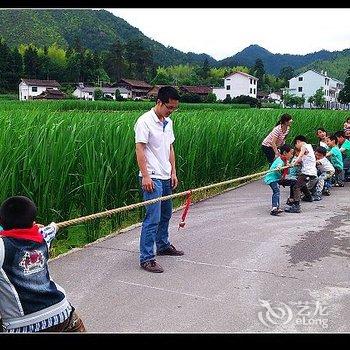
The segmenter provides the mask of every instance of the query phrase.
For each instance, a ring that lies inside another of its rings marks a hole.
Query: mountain
[[[210,65],[215,65],[217,61],[212,57],[206,54],[185,53],[172,47],[167,47],[147,37],[138,29],[132,26],[122,19],[105,10],[50,9],[46,10],[30,9],[2,9],[0,12],[0,34],[9,46],[19,46],[19,44],[28,44],[32,43],[38,47],[48,46],[55,42],[60,46],[66,48],[73,43],[76,37],[80,37],[82,44],[89,49],[100,51],[106,49],[118,38],[124,44],[131,39],[141,39],[146,48],[150,49],[153,53],[154,61],[160,65],[166,66],[189,63],[197,63],[202,64],[206,57]]]
[[[74,42],[76,37],[80,37],[81,41],[84,46],[93,50],[100,51],[107,49],[117,38],[124,44],[131,39],[141,39],[146,49],[152,50],[154,63],[164,66],[192,63],[202,64],[206,58],[211,67],[229,66],[230,67],[240,65],[252,67],[258,58],[263,60],[265,71],[271,74],[278,75],[282,67],[291,66],[296,70],[302,67],[309,67],[327,70],[330,75],[333,70],[337,72],[334,77],[343,79],[348,67],[348,60],[350,56],[350,49],[332,52],[323,50],[305,55],[281,54],[274,54],[258,45],[252,45],[232,56],[218,61],[206,53],[198,54],[191,52],[185,53],[172,47],[167,47],[158,42],[147,37],[141,31],[122,19],[105,10],[73,9],[0,9],[0,34],[8,45],[13,46],[32,43],[38,47],[49,46],[55,42],[60,46],[66,48]]]
[[[328,76],[338,79],[344,82],[348,75],[347,73],[350,68],[350,49],[342,51],[336,58],[329,60],[322,60],[324,61],[319,60],[302,67],[295,71],[298,74],[310,69],[312,69],[320,72],[322,70],[327,72]]]
[[[263,60],[265,71],[271,74],[278,75],[282,67],[291,66],[295,69],[305,66],[317,60],[328,60],[336,58],[342,52],[337,51],[333,52],[323,50],[305,55],[279,54],[274,54],[263,48],[258,45],[250,45],[250,46],[231,57],[226,58],[218,62],[218,65],[223,66],[231,66],[240,65],[253,66],[258,58]]]

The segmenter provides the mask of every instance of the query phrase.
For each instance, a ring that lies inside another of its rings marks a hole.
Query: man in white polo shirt
[[[143,193],[143,200],[148,200],[163,196],[170,195],[177,186],[178,180],[176,175],[175,158],[173,143],[175,139],[173,131],[173,125],[169,115],[178,108],[180,98],[176,89],[170,86],[166,86],[159,89],[156,106],[139,117],[134,127],[135,133],[136,153],[138,166],[140,170],[139,174]],[[140,238],[140,266],[147,271],[160,273],[164,271],[162,267],[156,262],[154,250],[154,244],[156,244],[157,251],[157,255],[183,255],[184,253],[176,249],[169,241],[169,223],[172,213],[172,200],[165,200],[146,206],[146,214],[142,226]]]

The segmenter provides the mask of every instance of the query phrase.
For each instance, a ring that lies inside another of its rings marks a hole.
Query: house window
[[[299,81],[303,81],[303,77],[299,77],[298,79]]]
[[[253,81],[250,77],[250,84],[253,84]]]
[[[226,88],[226,90],[230,90],[230,85],[227,85]]]
[[[302,87],[298,87],[298,92],[302,92]]]
[[[255,86],[257,81],[255,80],[254,80],[254,84]]]
[[[253,92],[254,90],[254,95],[256,93],[256,89],[254,88]]]
[[[226,98],[230,97],[230,94],[226,94]]]
[[[252,94],[252,88],[250,88],[250,94]]]
[[[92,92],[89,92],[89,95],[92,96]]]
[[[32,92],[37,92],[37,87],[32,86],[34,87],[32,87]]]

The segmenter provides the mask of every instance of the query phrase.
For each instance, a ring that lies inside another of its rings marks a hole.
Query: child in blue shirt
[[[272,208],[270,214],[275,216],[279,214],[284,211],[280,207],[280,184],[284,185],[291,185],[290,181],[283,181],[285,176],[288,172],[288,168],[281,170],[279,169],[289,164],[289,160],[293,157],[293,149],[289,145],[285,144],[280,147],[280,156],[275,159],[271,166],[269,170],[277,169],[268,173],[264,176],[264,183],[270,186],[272,190]],[[283,175],[281,174],[283,170]]]

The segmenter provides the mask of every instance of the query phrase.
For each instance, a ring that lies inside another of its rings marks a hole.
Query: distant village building
[[[217,100],[224,100],[227,96],[232,98],[243,95],[252,97],[257,99],[257,83],[259,79],[249,74],[242,72],[236,72],[231,74],[224,78],[224,87],[217,88],[213,88],[213,92],[216,96]]]
[[[262,102],[271,102],[279,104],[282,103],[282,91],[269,92],[259,91],[257,93],[257,98]]]
[[[314,70],[309,70],[305,72],[298,75],[294,77],[289,80],[289,88],[284,90],[287,91],[292,95],[300,97],[304,96],[305,99],[304,108],[310,107],[310,103],[308,103],[308,98],[314,95],[319,88],[323,88],[326,104],[325,108],[334,109],[344,108],[345,106],[338,101],[339,92],[343,89],[344,83],[338,80],[327,75],[327,71],[323,72],[322,70],[320,73]]]
[[[127,90],[128,94],[128,98],[136,99],[140,99],[147,98],[147,93],[151,90],[152,86],[147,83],[147,82],[139,80],[125,79],[120,79],[116,84],[116,86],[119,90],[119,88],[123,88]]]
[[[35,97],[39,96],[40,95],[44,92],[48,90],[54,90],[59,91],[59,87],[62,86],[55,80],[49,80],[29,79],[21,79],[21,81],[19,85],[19,100],[31,100]],[[48,97],[48,95],[55,96],[53,95],[58,96],[58,94],[55,95],[55,91],[51,94],[47,94]]]
[[[65,93],[61,92],[60,90],[52,89],[47,89],[40,94],[36,96],[33,96],[33,99],[64,99],[67,97]]]
[[[120,87],[100,87],[86,86],[82,83],[79,83],[79,84],[76,88],[72,94],[80,99],[89,100],[94,100],[94,93],[96,89],[100,89],[102,91],[103,97],[109,97],[114,100],[116,99],[116,90],[118,89],[120,94],[124,99],[129,98],[129,93],[127,89]]]
[[[268,99],[272,100],[276,103],[281,103],[282,101],[282,95],[283,95],[282,91],[275,91],[277,92],[272,92],[268,95]]]
[[[180,86],[180,91],[183,93],[194,94],[204,97],[208,96],[208,94],[213,92],[213,88],[209,86],[188,86],[186,86],[184,85]]]

